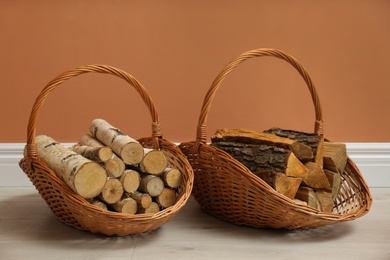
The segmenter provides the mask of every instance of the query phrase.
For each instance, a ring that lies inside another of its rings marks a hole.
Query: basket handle
[[[145,87],[131,75],[120,69],[106,65],[98,65],[86,65],[75,68],[62,73],[48,83],[40,93],[36,99],[31,111],[27,129],[27,143],[25,151],[27,156],[31,158],[37,158],[37,148],[35,142],[36,128],[36,124],[39,112],[46,98],[58,85],[71,78],[85,73],[94,72],[114,75],[123,79],[133,86],[140,95],[150,112],[152,120],[152,128],[153,146],[155,149],[159,149],[159,144],[158,139],[163,137],[160,127],[158,114],[154,105],[153,101],[149,95]]]
[[[312,100],[314,104],[315,112],[315,128],[314,132],[319,135],[323,135],[323,129],[322,110],[318,94],[312,81],[309,75],[300,63],[293,57],[288,54],[276,49],[264,48],[252,50],[243,53],[236,58],[230,61],[222,70],[213,82],[205,97],[198,122],[196,142],[198,144],[207,142],[207,134],[206,123],[211,105],[215,95],[225,77],[236,67],[245,60],[256,57],[267,56],[272,56],[286,61],[289,63],[298,71],[305,81],[311,94]]]

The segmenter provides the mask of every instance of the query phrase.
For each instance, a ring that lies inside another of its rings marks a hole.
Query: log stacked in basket
[[[242,129],[219,129],[211,139],[212,145],[228,153],[234,158],[243,164],[253,173],[263,180],[278,192],[293,200],[298,204],[308,206],[326,212],[332,212],[335,198],[336,199],[340,189],[341,177],[347,162],[346,144],[325,142],[322,136],[315,134],[277,128],[272,128],[263,132]]]
[[[182,173],[177,169],[169,167],[163,150],[145,148],[136,140],[125,134],[102,119],[94,119],[90,127],[90,134],[83,135],[79,142],[68,149],[47,135],[38,135],[35,140],[38,148],[38,153],[42,161],[75,192],[99,208],[130,214],[138,214],[155,213],[176,203],[177,197],[177,190],[182,182]]]

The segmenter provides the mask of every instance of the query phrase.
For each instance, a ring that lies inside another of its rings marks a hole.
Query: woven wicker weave
[[[162,138],[158,119],[158,115],[153,102],[145,88],[132,76],[121,70],[110,66],[100,65],[87,65],[70,70],[61,74],[47,84],[37,98],[32,109],[28,124],[27,139],[27,144],[25,148],[25,157],[19,162],[20,166],[30,179],[40,194],[57,218],[61,221],[80,230],[85,230],[95,233],[123,236],[133,234],[139,234],[157,229],[162,225],[173,218],[185,204],[191,194],[193,183],[193,172],[191,167],[187,160],[179,148],[172,143]],[[61,180],[56,175],[38,156],[35,142],[36,124],[38,113],[43,103],[50,92],[63,82],[75,76],[90,72],[94,72],[114,75],[125,80],[137,90],[150,112],[152,119],[152,136],[143,138],[139,140],[145,147],[160,149],[165,153],[170,166],[179,169],[183,175],[183,182],[178,191],[178,198],[176,204],[155,214],[143,214],[131,215],[103,210],[91,204],[74,192]]]
[[[207,144],[206,120],[214,97],[223,80],[234,68],[247,59],[264,56],[272,56],[288,62],[299,72],[305,81],[311,94],[315,110],[315,133],[323,136],[323,129],[322,110],[317,92],[309,75],[296,59],[281,51],[273,49],[256,49],[242,54],[227,64],[213,82],[205,97],[198,123],[196,141],[181,143],[180,148],[187,157],[194,170],[194,180],[193,195],[203,209],[218,218],[235,224],[255,227],[280,228],[292,229],[308,227],[316,227],[355,219],[366,214],[369,210],[372,203],[372,199],[367,185],[358,169],[349,157],[346,168],[342,175],[342,182],[339,194],[335,201],[332,213],[325,213],[309,207],[297,205],[292,200],[277,192],[242,164],[225,152]]]

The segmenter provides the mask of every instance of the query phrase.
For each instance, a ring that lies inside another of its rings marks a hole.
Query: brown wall
[[[390,87],[390,0],[358,1],[248,1],[118,1],[98,1],[74,0],[60,1],[0,0],[0,107],[1,115],[0,142],[25,142],[27,120],[35,98],[46,83],[65,70],[84,64],[109,64],[129,72],[145,85],[156,104],[165,138],[177,142],[193,140],[202,101],[212,81],[227,62],[244,51],[262,47],[272,47],[288,52],[299,60],[309,72],[321,97],[325,124],[325,134],[330,140],[346,142],[390,142]],[[314,117],[313,106],[304,82],[289,64],[274,58],[258,58],[249,60],[238,67],[224,81],[213,102],[207,123],[210,134],[220,127],[239,127],[259,130],[275,126],[312,132]],[[150,117],[145,106],[134,90],[121,80],[106,75],[88,74],[73,79],[61,85],[49,95],[39,114],[37,133],[45,133],[62,142],[74,142],[88,130],[89,122],[96,117],[103,117],[130,135],[137,138],[150,135]]]

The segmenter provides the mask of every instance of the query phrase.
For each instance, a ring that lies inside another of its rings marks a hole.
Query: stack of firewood
[[[79,142],[71,147],[65,147],[46,135],[38,135],[35,140],[38,148],[38,153],[42,161],[75,192],[96,206],[107,210],[130,214],[155,213],[163,209],[174,205],[177,199],[177,190],[182,182],[182,174],[178,169],[169,167],[166,156],[162,150],[144,148],[138,141],[123,133],[118,129],[102,119],[94,119],[90,126],[90,134],[83,135]]]
[[[272,128],[263,132],[242,129],[218,129],[212,139],[212,145],[228,153],[234,158],[243,164],[253,173],[263,180],[278,192],[293,200],[298,204],[305,205],[326,212],[332,212],[334,204],[340,189],[341,175],[344,171],[347,161],[346,144],[325,142],[322,136],[315,134],[277,128]]]

